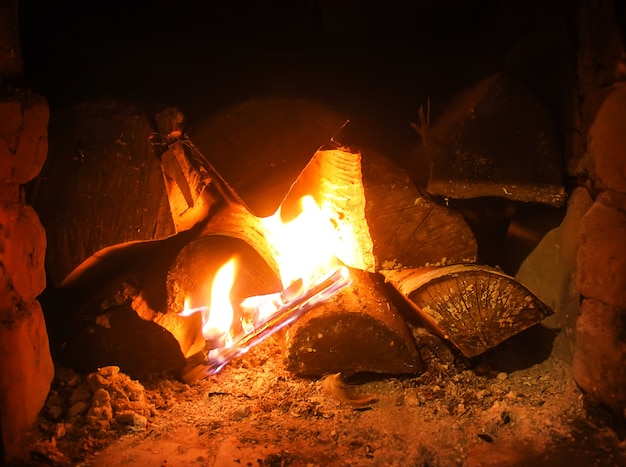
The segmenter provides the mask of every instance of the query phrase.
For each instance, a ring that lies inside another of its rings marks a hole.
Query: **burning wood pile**
[[[520,283],[493,267],[477,264],[477,243],[462,215],[422,195],[406,173],[383,155],[333,139],[315,153],[294,181],[273,216],[256,216],[183,131],[181,115],[173,108],[157,115],[160,136],[152,140],[157,148],[176,235],[161,240],[117,245],[94,254],[63,281],[63,289],[72,291],[117,274],[117,279],[87,296],[72,319],[85,322],[93,318],[106,328],[112,323],[106,312],[126,305],[141,321],[156,324],[166,335],[152,327],[156,347],[166,347],[179,356],[169,363],[187,382],[210,375],[276,331],[284,329],[285,367],[294,374],[312,376],[336,373],[420,374],[425,368],[424,356],[446,346],[441,339],[451,343],[466,357],[476,356],[540,321],[552,312]],[[154,299],[154,288],[160,290],[162,302]],[[136,274],[137,264],[142,263],[142,273]]]

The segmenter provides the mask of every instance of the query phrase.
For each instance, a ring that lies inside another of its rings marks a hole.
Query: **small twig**
[[[418,123],[413,122],[409,122],[413,128],[420,136],[422,140],[423,145],[426,146],[427,142],[427,132],[430,125],[430,98],[427,98],[426,109],[426,115],[424,112],[424,107],[421,103],[418,110]]]

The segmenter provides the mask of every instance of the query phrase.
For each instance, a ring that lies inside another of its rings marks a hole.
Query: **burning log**
[[[476,261],[477,249],[475,239],[460,215],[423,197],[404,172],[385,158],[373,152],[360,152],[334,145],[319,150],[296,181],[281,207],[283,216],[290,218],[294,202],[306,193],[313,193],[319,205],[325,207],[337,229],[340,242],[336,255],[346,264],[358,270],[354,284],[303,318],[287,332],[286,365],[293,373],[315,375],[339,371],[390,373],[419,373],[422,367],[415,345],[398,313],[388,301],[374,277],[362,271],[374,272],[400,264],[417,266]]]
[[[446,267],[381,271],[386,281],[390,283],[403,295],[429,328],[450,341],[467,357],[474,357],[495,346],[512,336],[536,324],[554,312],[524,286],[513,278],[491,267],[478,265],[453,265]]]
[[[477,261],[477,247],[475,238],[461,215],[422,196],[407,174],[387,158],[374,152],[349,149],[334,143],[319,150],[301,173],[281,206],[282,218],[293,218],[297,200],[307,193],[312,195],[320,206],[325,206],[338,230],[341,246],[337,255],[344,263],[352,267],[372,272],[400,264],[406,267],[421,267],[426,265],[463,263]]]
[[[212,296],[210,287],[220,267],[233,257],[237,257],[237,269],[234,283],[230,296],[233,301],[240,302],[247,297],[268,294],[282,289],[281,284],[275,273],[267,264],[254,248],[243,241],[233,237],[214,235],[207,235],[192,241],[180,251],[169,270],[167,280],[168,310],[181,311],[186,307],[197,308],[210,303]],[[186,323],[177,337],[180,343],[184,356],[189,357],[204,350],[205,343],[200,330],[201,324],[199,314],[180,318],[177,313],[168,313],[169,316],[174,315],[176,320]]]
[[[176,235],[156,242],[119,245],[95,254],[64,281],[64,288],[88,288],[89,297],[76,316],[82,331],[71,349],[84,348],[94,328],[101,331],[103,346],[123,350],[126,337],[119,338],[120,323],[131,323],[131,329],[140,329],[141,321],[166,329],[168,342],[174,337],[181,349],[170,368],[177,365],[181,354],[193,367],[186,375],[201,377],[219,370],[224,364],[273,331],[299,318],[286,342],[288,367],[298,374],[323,374],[337,372],[415,373],[421,371],[421,361],[410,333],[394,307],[386,301],[383,288],[373,273],[387,266],[402,264],[413,267],[450,262],[476,261],[476,241],[460,215],[421,196],[406,174],[383,156],[333,144],[318,150],[297,178],[274,216],[257,217],[182,131],[182,115],[173,108],[155,116],[162,139],[152,138],[153,148],[162,147],[159,157]],[[230,259],[237,258],[236,272],[230,272],[232,285],[215,287]],[[213,326],[225,303],[232,309],[225,328]],[[321,304],[350,281],[341,272],[351,267],[351,288]],[[308,350],[313,336],[321,346],[314,360]],[[92,288],[105,282],[112,286],[95,293]],[[123,301],[109,300],[123,290]],[[166,304],[150,297],[154,291]],[[219,307],[213,307],[213,299],[221,299]],[[233,338],[232,351],[226,341]]]
[[[406,267],[421,267],[427,265],[475,262],[477,258],[477,246],[474,236],[461,215],[422,196],[407,174],[387,158],[371,151],[354,150],[333,142],[317,151],[298,177],[280,206],[280,218],[287,223],[301,213],[300,200],[305,196],[312,196],[320,207],[328,214],[337,231],[338,245],[334,254],[348,266],[372,272],[400,263]],[[201,221],[206,221],[203,233],[233,236],[248,242],[277,271],[275,247],[267,242],[265,229],[260,225],[260,218],[254,214],[186,136],[175,128],[169,132],[168,149],[161,157],[164,176],[173,217],[178,231],[189,228]],[[161,131],[167,132],[170,128],[164,123],[160,123]],[[239,176],[245,179],[248,175],[242,172]]]
[[[323,245],[329,258],[335,257],[352,269],[353,283],[350,289],[304,315],[287,335],[287,366],[297,374],[322,374],[339,371],[391,373],[415,373],[421,370],[419,355],[404,322],[384,297],[384,292],[369,273],[400,263],[414,267],[451,262],[476,261],[476,241],[460,215],[421,196],[406,174],[386,158],[372,152],[362,153],[334,143],[317,151],[309,163],[300,174],[274,216],[260,218],[253,214],[186,136],[174,129],[167,141],[168,149],[161,157],[172,210],[182,214],[174,220],[178,228],[188,228],[192,225],[201,225],[201,236],[187,252],[183,250],[168,278],[169,310],[177,312],[183,310],[185,299],[198,293],[203,282],[216,276],[217,267],[227,258],[215,256],[214,239],[240,239],[239,248],[257,253],[253,268],[260,273],[282,278],[283,285],[267,282],[255,292],[248,288],[249,295],[241,295],[242,289],[231,293],[236,297],[275,293],[313,273],[304,263],[297,266],[298,274],[286,273],[286,262],[297,262],[302,253]],[[296,221],[306,210],[303,201],[310,199],[322,215],[303,231],[278,238],[277,230]],[[310,338],[321,334],[326,337],[316,344],[323,346],[312,359]],[[203,344],[201,340],[185,346],[184,352],[190,357]],[[189,373],[191,378],[213,371],[209,368],[197,371],[195,367]],[[324,238],[323,224],[331,225],[333,233]],[[293,310],[288,299],[276,309]],[[207,313],[208,294],[204,294],[204,309]],[[253,278],[239,277],[235,283]],[[211,266],[195,266],[204,261]],[[314,288],[314,281],[303,286]],[[197,254],[208,246],[207,253]],[[286,243],[294,243],[288,251]],[[298,238],[307,234],[312,238]]]
[[[406,324],[393,304],[387,300],[382,282],[373,274],[353,269],[350,272],[353,283],[310,312],[290,327],[286,332],[285,364],[288,370],[298,375],[319,376],[331,373],[348,373],[369,372],[383,374],[416,374],[422,371],[421,360]]]

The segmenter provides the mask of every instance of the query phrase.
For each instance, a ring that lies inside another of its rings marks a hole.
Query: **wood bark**
[[[164,150],[160,155],[161,168],[163,175],[171,215],[177,232],[188,230],[200,223],[208,220],[214,215],[216,210],[222,209],[234,204],[243,206],[243,202],[239,197],[209,162],[182,132],[183,118],[182,114],[174,108],[168,108],[156,115],[157,126],[161,135],[160,143]]]
[[[327,208],[341,238],[341,251],[336,251],[336,256],[349,266],[367,271],[374,272],[399,264],[409,267],[451,263],[472,262],[476,260],[477,248],[474,236],[461,215],[422,196],[407,174],[387,158],[372,151],[362,151],[332,144],[322,148],[316,153],[297,179],[281,206],[283,217],[288,220],[297,214],[298,200],[306,194],[311,194],[322,208]]]
[[[454,265],[446,267],[382,271],[384,278],[407,298],[409,303],[429,328],[458,347],[465,356],[474,357],[495,346],[512,336],[538,323],[553,312],[530,291],[518,281],[494,268],[480,265]]]
[[[175,233],[167,204],[160,166],[152,136],[155,132],[152,117],[125,103],[111,100],[99,100],[87,102],[55,113],[51,117],[49,131],[49,154],[41,173],[30,187],[33,206],[39,214],[47,233],[46,268],[51,285],[58,286],[72,270],[87,258],[104,248],[125,242],[161,239]]]
[[[564,205],[566,197],[563,185],[562,151],[558,134],[551,116],[544,104],[506,73],[498,73],[482,80],[453,98],[448,104],[441,117],[429,128],[429,122],[423,122],[422,127],[427,136],[415,154],[421,165],[420,175],[428,175],[426,182],[428,193],[455,199],[464,199],[482,197],[499,197],[518,201],[542,203],[557,207]]]
[[[423,370],[422,363],[414,342],[407,326],[395,307],[386,297],[382,282],[376,275],[351,268],[352,285],[338,293],[291,325],[286,332],[285,363],[287,370],[299,375],[316,376],[340,372],[348,374],[360,372],[369,372],[383,374],[418,374]]]

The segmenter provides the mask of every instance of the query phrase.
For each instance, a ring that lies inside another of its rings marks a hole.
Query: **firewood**
[[[157,125],[161,134],[161,144],[165,149],[160,156],[161,166],[172,217],[177,232],[187,230],[211,217],[217,210],[226,208],[228,204],[243,205],[243,202],[207,159],[203,156],[182,131],[182,115],[175,109],[166,109],[156,116]]]
[[[182,116],[174,109],[166,109],[157,116],[157,123],[162,135],[162,144],[166,147],[160,157],[162,170],[172,217],[177,232],[201,227],[202,231],[200,235],[221,235],[240,239],[246,242],[260,254],[276,275],[278,271],[275,249],[266,241],[261,223],[261,219],[253,214],[238,195],[190,140],[182,131]]]
[[[195,238],[196,231],[191,230],[160,240],[125,243],[111,246],[99,251],[87,259],[68,275],[60,287],[48,290],[42,297],[43,310],[55,314],[48,327],[51,348],[59,362],[80,371],[91,371],[107,364],[115,364],[137,377],[160,372],[177,373],[185,363],[185,342],[184,337],[190,323],[175,313],[167,313],[166,277],[170,266],[181,249]]]
[[[474,357],[499,344],[510,337],[538,323],[546,317],[552,314],[552,310],[523,285],[513,278],[492,267],[480,265],[453,265],[444,267],[381,271],[386,280],[403,295],[429,328],[454,344],[466,357]]]
[[[477,249],[475,238],[461,215],[422,196],[406,172],[385,157],[370,150],[351,149],[335,142],[315,152],[280,203],[281,215],[286,222],[300,214],[300,199],[307,194],[313,196],[321,207],[329,210],[342,242],[342,252],[335,253],[347,265],[372,272],[383,269],[383,264],[401,264],[408,267],[420,267],[426,265],[476,261]],[[189,228],[205,219],[206,223],[204,233],[234,236],[250,243],[276,271],[275,253],[264,237],[257,217],[231,187],[249,178],[249,170],[259,171],[258,167],[245,166],[236,172],[231,172],[231,179],[226,181],[176,124],[177,115],[174,111],[169,120],[176,122],[168,127],[168,115],[164,113],[159,126],[162,132],[169,132],[166,138],[168,148],[161,158],[173,218],[178,230]],[[246,187],[247,193],[253,192],[253,187]]]
[[[56,355],[56,361],[60,364],[74,369],[82,373],[92,372],[101,367],[113,364],[119,367],[134,378],[144,378],[158,374],[167,374],[175,376],[186,363],[179,340],[157,319],[149,320],[143,319],[142,310],[149,308],[141,286],[134,276],[118,278],[106,285],[98,296],[89,297],[71,317],[71,322],[67,337]],[[151,313],[160,316],[164,315],[151,309]],[[85,322],[76,322],[83,317]],[[95,298],[100,298],[101,302],[96,302]],[[97,316],[92,318],[97,310]]]
[[[342,244],[334,253],[342,262],[351,267],[357,278],[349,293],[343,292],[296,322],[287,344],[287,365],[294,373],[313,374],[341,371],[391,373],[415,373],[421,370],[420,359],[411,336],[399,315],[384,298],[384,292],[365,271],[372,273],[390,264],[418,266],[476,260],[476,244],[472,233],[460,215],[421,196],[406,174],[388,159],[370,151],[363,153],[334,143],[317,151],[293,185],[280,206],[283,222],[289,222],[301,212],[300,201],[303,196],[312,195],[322,210],[328,211]],[[179,164],[192,169],[183,179],[169,178],[174,182],[196,187],[188,191],[202,194],[210,207],[194,218],[194,222],[202,222],[202,236],[240,239],[266,263],[266,274],[278,274],[275,248],[267,239],[259,217],[253,214],[206,161],[196,166],[192,161],[202,161],[203,156],[184,135],[175,142],[184,148],[176,154],[193,160]],[[200,263],[193,255],[183,254],[178,262],[181,271],[169,275],[168,282],[171,291],[170,310],[181,309],[184,296],[198,289],[198,282],[215,273],[215,269],[200,273],[184,263]],[[301,350],[308,337],[321,334],[326,337],[320,343],[333,352],[340,351],[342,357],[317,355]],[[352,351],[346,340],[353,332],[360,333],[360,340]],[[205,184],[197,174],[200,170],[211,179]],[[179,190],[168,189],[168,194],[180,198]],[[274,293],[276,289],[248,294]],[[186,208],[193,209],[193,203],[188,203]],[[188,285],[179,286],[186,281],[193,281]],[[173,287],[182,287],[183,293]]]
[[[175,233],[165,197],[161,170],[151,138],[155,131],[151,117],[125,103],[104,99],[84,103],[53,113],[50,120],[48,157],[40,174],[30,187],[32,202],[47,233],[46,270],[50,285],[57,286],[80,263],[103,248],[125,242],[161,239]]]
[[[461,215],[422,196],[405,171],[398,167],[388,158],[369,150],[350,149],[334,143],[319,150],[301,173],[281,206],[282,216],[288,220],[296,215],[300,197],[310,193],[322,208],[328,208],[341,239],[342,247],[336,254],[346,264],[352,267],[372,272],[400,265],[407,267],[421,267],[426,265],[471,262],[476,261],[477,249],[475,238]]]
[[[313,196],[321,208],[329,211],[342,245],[335,255],[349,266],[373,272],[391,264],[418,267],[426,265],[476,261],[477,249],[475,238],[461,215],[422,196],[407,174],[389,159],[370,150],[363,152],[333,143],[316,152],[295,181],[280,206],[281,217],[287,222],[300,214],[300,201],[303,196]],[[244,240],[257,250],[276,272],[275,251],[264,236],[259,217],[252,213],[241,199],[176,124],[167,126],[167,117],[159,126],[163,132],[171,131],[165,138],[168,147],[161,158],[172,214],[177,230],[186,229],[201,222],[207,222],[203,233],[233,236]],[[248,176],[243,169],[235,177],[244,179]],[[169,119],[176,121],[176,113]]]
[[[416,373],[421,371],[421,361],[410,333],[397,311],[385,298],[385,291],[371,274],[380,269],[401,263],[413,267],[450,262],[476,261],[477,248],[473,234],[459,214],[422,196],[412,183],[408,175],[388,159],[371,151],[363,152],[332,143],[316,152],[295,181],[280,206],[282,221],[289,222],[301,212],[300,200],[305,196],[312,196],[323,211],[328,212],[341,243],[333,254],[352,269],[355,280],[349,291],[343,291],[298,320],[287,333],[286,364],[293,373],[314,375],[340,371],[390,373]],[[241,240],[238,247],[256,252],[258,256],[254,269],[278,278],[278,267],[275,248],[268,240],[260,218],[253,214],[186,136],[175,131],[162,160],[172,206],[183,206],[179,211],[191,221],[174,220],[182,229],[201,224],[201,237],[193,242],[200,251],[209,245],[205,261],[199,260],[194,246],[182,251],[168,278],[169,310],[181,310],[185,296],[198,292],[201,282],[211,278],[226,259],[223,255],[215,256],[215,238]],[[250,287],[244,283],[250,278],[242,277],[235,281],[251,295],[274,292],[281,288]],[[193,349],[198,350],[197,343],[186,348],[188,357]],[[185,374],[193,375],[193,368]]]
[[[232,291],[233,299],[279,291],[282,287],[276,276],[254,249],[241,240],[231,237],[209,236],[196,237],[196,231],[190,230],[165,239],[148,242],[136,242],[108,247],[89,258],[74,271],[52,297],[46,299],[53,309],[60,309],[64,314],[62,330],[51,329],[60,358],[69,366],[84,371],[90,371],[106,363],[115,364],[136,376],[167,371],[178,375],[187,363],[185,359],[204,349],[200,315],[182,317],[177,313],[183,310],[185,296],[203,299],[199,292],[203,285],[211,282],[217,269],[233,256],[238,256],[237,280]],[[69,292],[73,295],[71,300],[66,300]]]
[[[384,285],[377,275],[351,268],[352,285],[340,291],[334,296],[302,317],[287,329],[285,345],[285,365],[288,370],[298,375],[317,376],[333,373],[351,374],[365,372],[384,374],[419,374],[422,370],[422,363],[407,326],[395,307],[385,296]]]
[[[416,148],[415,155],[416,166],[414,175],[419,178],[427,176],[426,191],[431,194],[456,199],[465,199],[481,197],[499,197],[517,201],[541,203],[557,207],[562,206],[566,198],[563,184],[562,153],[557,130],[545,105],[514,79],[505,73],[500,72],[484,79],[454,97],[447,105],[439,119],[426,130],[428,137]]]

